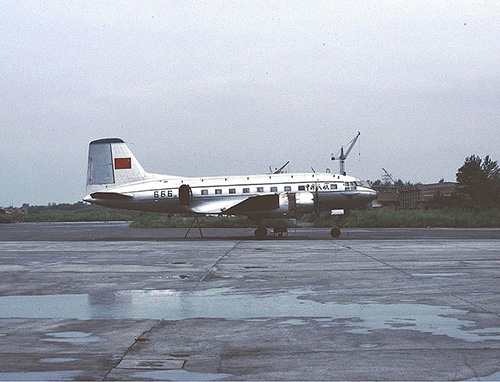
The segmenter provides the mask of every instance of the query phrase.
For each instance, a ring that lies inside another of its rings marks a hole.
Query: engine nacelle
[[[296,211],[299,213],[309,213],[314,212],[315,208],[315,198],[313,193],[309,192],[300,192],[295,194]]]
[[[288,195],[289,199],[289,212],[299,214],[311,213],[315,211],[315,198],[313,193],[309,192],[299,192],[297,193]]]

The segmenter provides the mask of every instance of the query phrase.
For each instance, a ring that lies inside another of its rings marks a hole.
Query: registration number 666
[[[173,197],[173,193],[172,190],[167,190],[169,191],[163,190],[159,191],[154,191],[153,196],[155,197],[153,198],[158,198]]]

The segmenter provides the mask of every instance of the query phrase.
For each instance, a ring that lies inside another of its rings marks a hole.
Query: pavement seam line
[[[364,252],[354,249],[351,247],[339,243],[335,243],[344,248],[352,251],[367,257],[384,265],[392,269],[400,272],[407,276],[420,282],[425,282],[422,278],[416,276],[402,269],[392,265]],[[444,291],[441,287],[437,286],[437,287],[442,293],[447,294],[480,310],[485,313],[500,317],[500,315],[494,312],[486,310],[486,309],[455,294],[456,293],[448,292]]]
[[[494,315],[500,317],[500,314],[492,311],[489,311],[482,307],[464,298],[459,296],[454,293],[451,293],[450,295],[461,301],[466,303],[486,313]],[[474,247],[466,246],[462,246],[457,243],[452,245],[453,246],[460,249],[466,248],[464,249],[470,249],[478,251],[482,251],[479,249]],[[480,261],[490,261],[492,260],[485,259],[483,260]],[[488,269],[495,269],[496,267],[492,268],[485,268]],[[440,288],[438,287],[438,289],[442,289]]]
[[[241,240],[237,242],[236,242],[234,246],[230,248],[227,252],[220,256],[210,268],[208,272],[203,276],[200,279],[188,292],[187,295],[188,295],[192,294],[197,287],[209,276],[216,270],[218,264],[228,256],[242,241]]]
[[[107,378],[125,358],[133,347],[138,343],[139,338],[148,333],[152,332],[155,328],[159,326],[166,320],[161,319],[156,323],[149,329],[143,332],[135,338],[133,343],[126,349],[122,357],[118,361],[106,374],[102,380],[106,380]],[[187,294],[188,295],[194,292],[198,285],[205,280],[208,276],[214,272],[218,264],[230,254],[242,241],[240,240],[233,246],[216,260],[214,264],[210,268],[207,274],[202,277],[195,285],[195,286],[191,288]]]
[[[362,255],[382,264],[409,277],[417,280],[422,281],[417,277],[406,271],[402,269],[392,265],[373,256],[358,250],[352,248],[352,247],[338,243],[334,243],[344,248],[352,251]]]
[[[164,320],[160,318],[160,320],[147,330],[143,331],[140,335],[135,338],[133,342],[125,351],[122,356],[114,366],[107,372],[103,378],[103,380],[107,380],[108,377],[117,367],[125,358],[129,353],[132,348],[138,343],[138,341],[144,334],[152,332],[152,330],[162,324]]]

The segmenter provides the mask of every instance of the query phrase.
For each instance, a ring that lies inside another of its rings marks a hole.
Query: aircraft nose
[[[371,201],[377,198],[378,194],[378,192],[372,189],[367,189],[364,194],[366,198],[370,201]]]

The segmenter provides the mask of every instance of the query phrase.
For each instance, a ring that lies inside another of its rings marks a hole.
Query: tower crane
[[[342,146],[340,150],[340,154],[338,153],[334,155],[333,153],[331,159],[332,160],[339,160],[340,166],[340,173],[344,175],[346,175],[345,168],[345,161],[347,157],[351,151],[354,146],[360,135],[360,133],[358,130],[358,134],[346,145],[347,149],[344,153],[344,146]]]

